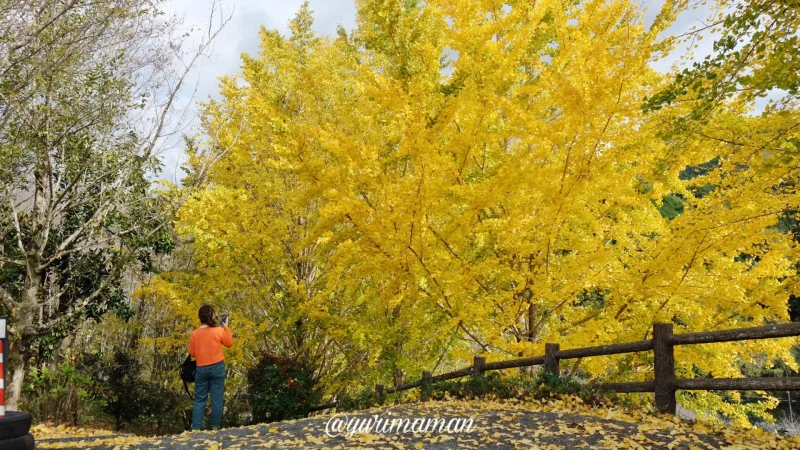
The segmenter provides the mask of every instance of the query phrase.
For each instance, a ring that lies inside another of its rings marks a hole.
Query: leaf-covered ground
[[[800,449],[800,438],[782,437],[757,429],[745,430],[628,412],[615,408],[588,408],[573,398],[543,403],[517,402],[465,401],[434,402],[377,408],[349,414],[347,418],[409,418],[473,418],[473,427],[470,432],[452,433],[354,433],[350,436],[328,436],[325,429],[333,414],[292,421],[221,430],[216,432],[194,432],[157,438],[122,436],[50,435],[46,429],[34,430],[37,440],[37,448],[87,448],[95,450],[116,449],[244,449],[252,448],[299,449],[309,448],[436,449],[582,449],[606,448],[613,449],[752,449],[757,448]]]

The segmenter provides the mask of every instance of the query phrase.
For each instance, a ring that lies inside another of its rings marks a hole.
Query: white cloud
[[[210,57],[200,60],[177,99],[177,107],[185,110],[187,119],[183,129],[188,132],[198,126],[195,103],[216,97],[219,77],[240,72],[241,58],[242,53],[254,54],[258,52],[259,41],[258,32],[261,25],[269,29],[277,29],[284,33],[288,33],[288,24],[302,4],[302,0],[222,0],[222,7],[225,14],[232,14],[231,19],[214,42]],[[321,34],[334,36],[339,23],[349,30],[355,28],[355,5],[353,0],[311,0],[310,4],[314,14],[316,31]],[[181,18],[182,32],[194,29],[193,36],[207,31],[212,10],[212,0],[172,0],[165,3],[163,8],[166,13]],[[164,165],[164,172],[160,175],[168,181],[175,182],[182,176],[180,166],[185,159],[180,136],[174,136],[167,144],[161,155]],[[213,27],[218,26],[219,14],[217,10]],[[191,41],[186,44],[195,45],[200,41]]]

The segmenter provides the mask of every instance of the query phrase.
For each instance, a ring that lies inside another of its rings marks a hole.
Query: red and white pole
[[[4,389],[5,391],[4,380],[4,372],[5,374],[4,365],[4,339],[0,339],[0,419],[5,418],[5,396]]]
[[[7,334],[7,329],[8,317],[0,317],[0,419],[5,417],[5,346]]]

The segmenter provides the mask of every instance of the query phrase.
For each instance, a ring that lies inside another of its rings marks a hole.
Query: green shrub
[[[364,389],[355,394],[353,394],[346,392],[340,393],[337,397],[337,410],[350,411],[366,409],[380,404],[375,397],[375,392],[371,389]]]
[[[533,397],[539,399],[549,398],[554,396],[573,395],[577,396],[588,403],[600,403],[605,398],[605,394],[590,386],[591,385],[581,384],[574,376],[564,376],[558,377],[546,371],[540,371],[535,379],[536,387],[532,393]]]
[[[604,404],[617,397],[613,394],[606,393],[581,383],[574,377],[566,376],[558,377],[541,370],[535,377],[520,375],[513,377],[502,378],[499,372],[489,372],[484,375],[434,383],[420,388],[420,397],[433,400],[491,398],[498,399],[545,399],[575,394],[588,404]],[[361,410],[382,404],[388,400],[400,402],[400,397],[392,395],[377,400],[373,389],[365,389],[355,394],[343,393],[338,396],[338,410],[345,411]]]
[[[597,404],[605,402],[609,397],[604,393],[598,391],[590,386],[581,383],[574,377],[566,376],[558,377],[545,371],[541,371],[534,377],[519,375],[514,377],[502,378],[498,372],[490,372],[480,376],[472,376],[464,379],[435,383],[423,389],[423,398],[438,399],[452,398],[461,399],[469,399],[489,397],[500,399],[544,399],[568,395],[574,395],[591,404]]]
[[[186,413],[191,409],[190,398],[183,393],[164,388],[160,383],[136,379],[129,386],[129,391],[117,397],[122,409],[129,408],[134,412],[122,415],[127,423],[126,428],[138,434],[159,435],[180,433],[190,428],[190,421],[191,415]]]
[[[441,399],[446,397],[462,399],[468,399],[484,397],[490,395],[500,398],[509,398],[513,396],[515,388],[514,384],[507,380],[502,380],[499,373],[495,372],[490,372],[482,376],[473,376],[462,379],[435,383],[427,387],[422,387],[422,398]]]
[[[303,417],[307,415],[312,407],[320,402],[321,394],[316,387],[313,370],[300,362],[271,355],[264,355],[255,367],[249,370],[247,376],[247,399],[251,410],[253,422],[258,423],[279,421]]]
[[[183,431],[189,427],[191,418],[186,415],[191,406],[191,401],[183,392],[166,388],[160,383],[144,379],[141,375],[141,366],[135,358],[124,352],[118,351],[110,358],[103,358],[97,354],[85,356],[81,363],[82,369],[91,375],[94,390],[98,396],[104,399],[104,411],[111,417],[115,431],[125,429],[141,434],[157,435],[178,433]]]
[[[91,378],[82,374],[74,367],[68,364],[63,364],[54,369],[50,369],[46,367],[32,371],[23,389],[23,405],[22,409],[31,414],[36,422],[51,422],[75,425],[82,425],[95,419],[101,412],[105,404],[103,400],[95,396]]]
[[[246,400],[244,391],[239,392],[235,390],[229,391],[226,385],[226,390],[224,404],[224,411],[222,425],[223,428],[228,428],[245,426],[252,423],[252,412],[249,404]],[[191,413],[188,418],[191,419]]]

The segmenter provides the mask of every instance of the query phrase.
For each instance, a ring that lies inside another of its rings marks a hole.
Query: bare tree
[[[32,357],[52,347],[82,321],[98,317],[121,300],[120,275],[136,264],[147,265],[150,255],[170,245],[168,228],[174,204],[151,190],[149,177],[159,168],[157,153],[166,136],[174,133],[180,121],[175,119],[175,99],[197,59],[203,56],[230,16],[224,17],[215,2],[207,30],[196,49],[182,49],[188,35],[178,36],[179,22],[163,18],[157,0],[0,0],[0,309],[11,316],[10,364],[12,373],[8,407],[17,409],[24,379]]]

